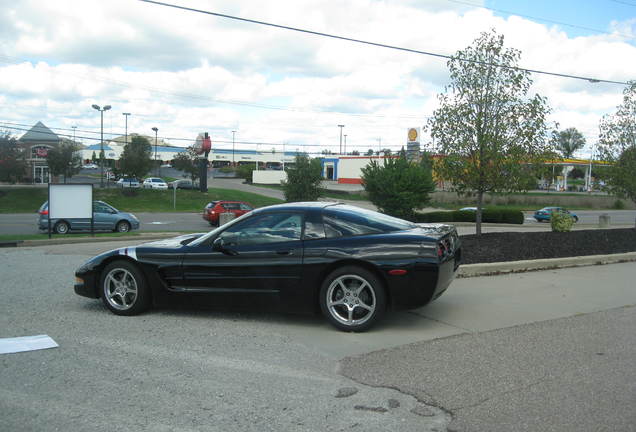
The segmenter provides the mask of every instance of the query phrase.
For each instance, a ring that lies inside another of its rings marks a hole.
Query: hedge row
[[[476,211],[439,211],[424,213],[416,213],[414,222],[426,223],[441,222],[475,222],[476,215]],[[495,209],[484,209],[482,212],[482,222],[489,223],[523,224],[524,220],[524,216],[522,212],[517,210]]]

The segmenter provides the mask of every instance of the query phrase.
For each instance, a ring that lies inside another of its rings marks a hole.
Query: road
[[[431,431],[457,430],[608,431],[634,430],[636,383],[635,357],[636,293],[633,287],[636,269],[632,263],[456,280],[444,296],[425,308],[390,314],[375,330],[360,335],[336,332],[318,316],[292,316],[263,311],[258,305],[238,312],[222,305],[212,311],[185,307],[154,310],[138,317],[117,317],[106,311],[99,301],[76,296],[72,291],[74,269],[95,253],[127,244],[113,241],[108,243],[0,249],[0,298],[0,337],[49,334],[60,348],[1,356],[0,415],[7,430],[179,430],[296,431],[300,430]]]

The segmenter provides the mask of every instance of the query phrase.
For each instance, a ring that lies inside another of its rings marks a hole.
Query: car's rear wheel
[[[126,232],[130,231],[131,226],[130,225],[127,221],[121,221],[117,223],[116,227],[116,231],[119,232]]]
[[[150,296],[145,279],[139,269],[133,264],[127,261],[119,260],[111,263],[104,268],[100,281],[101,285],[101,297],[103,302],[108,309],[115,314],[120,315],[135,315],[144,311],[149,307],[150,301]]]
[[[356,332],[365,331],[375,324],[384,314],[386,307],[386,296],[383,285],[376,275],[362,268],[354,266],[346,266],[335,270],[324,280],[320,292],[320,305],[323,313],[332,325],[341,330]]]
[[[579,219],[577,216],[573,216],[575,224],[576,223],[577,223]]]
[[[56,223],[54,230],[57,234],[67,234],[69,231],[69,224],[64,221],[60,221]]]

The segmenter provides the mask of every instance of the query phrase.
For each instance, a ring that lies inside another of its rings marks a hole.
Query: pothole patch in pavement
[[[358,387],[341,387],[334,392],[334,398],[338,399],[340,413],[344,410],[349,412],[348,416],[353,425],[368,427],[370,422],[390,429],[392,424],[400,425],[400,430],[407,431],[411,430],[437,432],[446,431],[452,418],[450,414],[442,409],[418,401],[415,397],[392,388],[369,386],[362,384]]]

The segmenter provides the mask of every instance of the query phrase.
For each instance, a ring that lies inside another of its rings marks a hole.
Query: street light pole
[[[346,148],[347,144],[347,134],[344,134],[344,153],[346,156],[347,152]]]
[[[103,112],[111,109],[111,105],[105,105],[102,109],[99,105],[93,104],[92,107],[100,112],[101,122],[101,131],[100,154],[100,188],[104,188],[104,164],[105,156],[104,158],[103,139]]]
[[[235,166],[235,136],[236,130],[232,130],[232,165]]]
[[[339,153],[341,156],[342,152],[342,132],[344,125],[338,125],[338,126],[340,129],[340,142]]]
[[[128,116],[132,114],[130,113],[122,113],[125,117],[125,145],[129,144],[128,143],[127,125]]]
[[[155,133],[155,152],[154,156],[155,164],[155,171],[156,175],[158,175],[157,158],[157,138],[158,128],[156,127],[152,127],[152,129]]]

